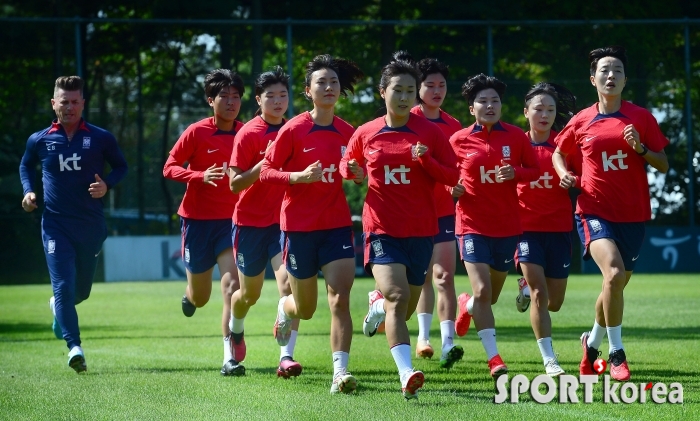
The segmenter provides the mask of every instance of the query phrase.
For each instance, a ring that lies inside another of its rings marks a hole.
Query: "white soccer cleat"
[[[368,312],[363,322],[363,331],[364,335],[370,337],[374,336],[377,332],[378,327],[384,320],[385,315],[380,313],[375,310],[374,305],[377,301],[384,298],[382,294],[379,290],[375,290],[368,293],[369,299],[369,307]]]
[[[423,386],[424,382],[424,374],[420,371],[416,371],[412,369],[408,369],[401,373],[400,379],[401,377],[402,392],[405,399],[418,399],[418,390]]]
[[[565,372],[560,366],[556,358],[549,358],[545,363],[546,374],[552,377],[557,377],[565,373]]]
[[[287,345],[290,341],[291,335],[292,320],[285,314],[284,309],[284,303],[288,297],[286,295],[279,300],[278,306],[278,310],[276,320],[273,329],[273,333],[278,345],[283,346]]]
[[[357,379],[344,369],[337,373],[334,377],[331,387],[330,392],[332,394],[343,393],[347,394],[351,393],[356,389],[357,385]]]
[[[519,289],[519,293],[516,299],[516,307],[519,312],[523,313],[529,308],[531,300],[529,288],[527,283],[524,277],[518,280]]]

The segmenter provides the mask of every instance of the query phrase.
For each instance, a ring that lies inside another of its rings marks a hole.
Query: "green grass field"
[[[78,376],[66,365],[66,343],[53,337],[48,299],[51,294],[49,285],[0,287],[0,420],[163,420],[406,420],[523,419],[592,420],[596,419],[683,420],[700,419],[700,275],[635,275],[627,288],[623,336],[634,383],[681,382],[684,389],[684,405],[644,403],[602,404],[602,380],[594,389],[594,404],[536,404],[524,393],[519,404],[493,404],[494,383],[489,377],[482,346],[473,328],[466,337],[456,340],[465,347],[465,358],[447,373],[438,367],[438,355],[431,360],[413,360],[416,368],[424,371],[427,380],[418,401],[405,401],[400,392],[399,379],[384,336],[363,337],[361,323],[367,308],[367,293],[373,286],[373,279],[357,279],[352,294],[354,335],[349,368],[359,381],[355,395],[329,395],[332,366],[328,335],[329,313],[324,294],[319,299],[319,308],[313,320],[302,322],[295,357],[305,367],[302,376],[286,381],[275,377],[279,349],[271,334],[278,299],[274,283],[266,282],[262,298],[246,318],[247,376],[235,378],[221,377],[220,294],[215,291],[210,302],[190,319],[183,317],[179,306],[185,282],[95,284],[90,299],[78,307],[89,372]],[[554,346],[563,369],[576,376],[580,355],[579,335],[592,326],[594,302],[601,285],[599,276],[571,276],[563,310],[552,315]],[[494,307],[500,351],[512,375],[524,374],[531,379],[544,371],[528,317],[515,311],[516,277],[510,276],[500,300]],[[431,340],[439,346],[439,323],[434,319]],[[457,279],[458,293],[468,288],[467,278]],[[409,322],[413,342],[418,328],[415,318]],[[606,354],[607,338],[600,349]]]

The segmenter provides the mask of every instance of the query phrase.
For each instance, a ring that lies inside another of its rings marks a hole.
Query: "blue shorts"
[[[225,250],[232,247],[232,223],[230,219],[214,220],[199,220],[181,217],[182,256],[185,267],[191,273],[202,273],[214,267],[217,262],[217,258],[220,253]]]
[[[461,259],[466,262],[473,263],[487,263],[493,270],[504,272],[508,270],[514,259],[514,253],[518,240],[519,236],[501,237],[491,237],[478,234],[464,234],[466,235],[457,236]]]
[[[522,275],[520,264],[524,262],[538,265],[544,268],[545,277],[550,278],[563,279],[568,278],[571,261],[571,250],[572,244],[570,232],[534,232],[528,231],[521,234],[515,256],[516,270]]]
[[[589,246],[591,242],[603,238],[607,238],[613,240],[616,244],[620,253],[626,271],[633,271],[642,246],[645,234],[645,224],[642,222],[631,222],[627,223],[613,222],[591,215],[583,215],[575,214],[577,229],[583,246],[583,256],[584,260],[590,260],[591,258]]]
[[[405,266],[407,278],[410,285],[421,286],[424,284],[426,275],[431,261],[433,249],[433,237],[419,237],[397,238],[385,234],[363,233],[363,239],[365,254],[364,268],[367,273],[371,274],[370,264],[383,264],[398,263]]]
[[[455,215],[449,215],[438,218],[438,222],[439,230],[438,234],[433,237],[433,243],[436,244],[438,243],[455,241]]]
[[[267,227],[258,227],[240,226],[234,225],[232,234],[234,255],[238,269],[242,273],[246,276],[251,277],[256,276],[263,272],[266,268],[268,261],[281,252],[280,237],[281,233],[279,224],[274,224]]]
[[[297,279],[306,279],[317,275],[322,266],[334,261],[346,258],[355,258],[354,243],[352,228],[350,226],[331,229],[306,232],[286,232],[282,231],[281,238],[283,258],[287,271]]]

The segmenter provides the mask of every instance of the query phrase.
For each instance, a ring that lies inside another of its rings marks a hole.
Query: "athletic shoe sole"
[[[448,352],[440,361],[440,367],[444,369],[451,369],[456,362],[460,361],[463,357],[464,353],[464,348],[460,345],[454,345]]]
[[[277,376],[285,379],[286,380],[291,377],[295,377],[299,376],[302,372],[302,367],[299,363],[295,361],[291,361],[283,367],[282,362],[279,366],[277,370]]]
[[[220,372],[221,376],[244,376],[246,371],[245,367],[241,364],[232,359],[226,362],[223,366]]]
[[[404,396],[406,400],[413,399],[417,399],[417,392],[424,384],[424,375],[421,371],[417,371],[410,376],[402,390]]]
[[[81,373],[87,371],[87,368],[85,359],[83,355],[79,354],[76,354],[78,355],[74,355],[69,361],[68,364],[72,369],[76,371],[76,373]]]
[[[195,306],[188,300],[186,295],[184,295],[181,301],[183,314],[187,317],[192,317],[196,310],[196,306]]]
[[[469,294],[464,293],[459,295],[458,300],[458,316],[455,323],[455,333],[461,337],[465,336],[468,332],[470,325],[472,316],[468,312],[466,307],[469,299],[471,298]]]

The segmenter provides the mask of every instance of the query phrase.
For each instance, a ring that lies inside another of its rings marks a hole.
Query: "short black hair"
[[[597,69],[597,66],[600,59],[606,57],[613,57],[619,59],[622,63],[625,70],[627,66],[627,56],[625,48],[621,46],[614,45],[606,47],[594,49],[588,55],[589,60],[590,64],[590,74],[594,75]]]
[[[285,86],[289,92],[290,87],[289,82],[290,76],[284,72],[281,66],[276,66],[271,70],[263,73],[259,75],[255,82],[255,95],[257,96],[261,95],[268,86],[273,85],[279,83]]]
[[[232,87],[236,88],[240,96],[244,96],[245,89],[242,77],[237,73],[228,69],[214,69],[205,76],[204,86],[206,98],[215,98],[221,91],[225,87]]]
[[[354,85],[365,75],[354,62],[350,60],[334,57],[328,54],[325,54],[317,56],[306,65],[306,73],[304,87],[310,87],[312,74],[317,71],[323,69],[329,69],[334,71],[338,77],[340,85],[340,93],[345,97],[349,96],[347,92],[354,93]]]
[[[556,104],[556,115],[553,127],[554,130],[559,131],[565,127],[568,122],[574,115],[576,107],[576,97],[569,90],[562,86],[554,83],[544,82],[539,82],[530,89],[525,96],[525,107],[529,107],[532,99],[539,95],[548,95],[552,97]]]
[[[380,80],[378,86],[380,90],[386,89],[389,84],[389,81],[392,77],[400,75],[408,75],[414,78],[417,88],[419,85],[421,80],[419,71],[411,55],[405,51],[401,50],[394,53],[391,61],[387,65],[382,68]],[[418,98],[418,90],[416,88],[416,98]]]
[[[507,85],[495,77],[486,75],[482,73],[479,74],[471,77],[462,85],[462,96],[468,101],[469,105],[473,105],[477,94],[482,91],[488,89],[494,89],[502,101]]]
[[[429,75],[439,73],[447,80],[449,75],[449,69],[447,65],[435,58],[424,58],[417,63],[417,66],[421,74],[420,79],[421,82],[425,81]]]

